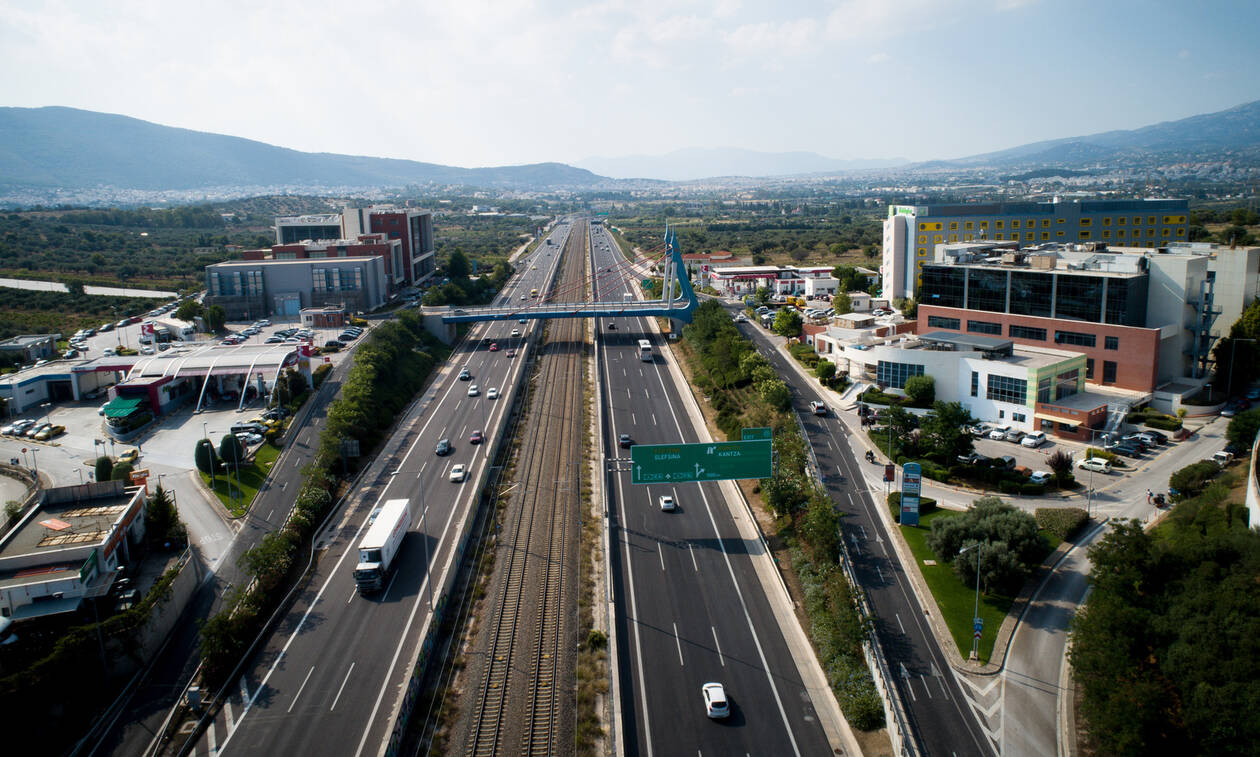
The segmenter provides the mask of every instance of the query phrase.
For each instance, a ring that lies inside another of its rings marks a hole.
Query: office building
[[[1188,202],[1182,199],[1029,202],[952,205],[891,206],[883,225],[882,295],[889,299],[914,297],[920,286],[923,266],[932,261],[933,249],[937,244],[967,242],[1013,242],[1022,247],[1048,243],[1096,242],[1129,247],[1153,248],[1187,240]]]
[[[318,242],[333,242],[347,239],[356,240],[365,235],[382,235],[385,239],[398,241],[401,249],[401,261],[396,266],[391,263],[390,271],[397,274],[403,286],[416,285],[431,277],[436,267],[436,256],[431,211],[408,208],[402,208],[386,205],[376,205],[363,208],[346,207],[341,214],[321,214],[275,218],[278,246]]]
[[[390,289],[385,267],[385,256],[372,255],[318,258],[270,259],[249,259],[223,262],[206,266],[206,293],[203,303],[207,307],[217,305],[223,308],[228,320],[245,320],[273,316],[297,318],[304,308],[332,306],[352,312],[367,312],[380,306],[388,300]]]
[[[280,217],[275,218],[276,240],[277,245],[286,245],[309,241],[341,239],[345,236],[342,225],[342,216],[338,214],[315,214],[298,216]]]

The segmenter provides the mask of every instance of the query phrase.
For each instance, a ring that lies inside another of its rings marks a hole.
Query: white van
[[[260,423],[243,423],[235,424],[230,427],[231,434],[250,433],[255,433],[261,435],[265,434],[267,428]]]

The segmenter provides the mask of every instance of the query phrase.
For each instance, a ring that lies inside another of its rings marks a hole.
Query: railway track
[[[565,636],[575,632],[565,608],[573,601],[576,581],[569,573],[573,547],[570,533],[580,497],[579,466],[582,438],[584,320],[562,319],[550,324],[537,355],[541,365],[528,393],[529,413],[519,449],[517,492],[507,510],[499,543],[501,580],[492,599],[484,661],[464,753],[473,757],[507,754],[552,755],[563,751],[561,735],[572,732],[572,725],[562,722],[561,696],[572,667]],[[585,233],[570,235],[560,286],[580,282],[585,272]],[[579,299],[583,294],[579,291],[567,299]]]

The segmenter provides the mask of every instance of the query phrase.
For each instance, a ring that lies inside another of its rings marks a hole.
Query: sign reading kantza
[[[632,484],[673,483],[738,479],[767,478],[772,475],[772,442],[768,440],[679,444],[635,445],[630,448],[632,463]]]

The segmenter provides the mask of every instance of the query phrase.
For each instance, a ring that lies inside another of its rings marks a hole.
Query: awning
[[[111,418],[119,418],[128,416],[136,410],[147,401],[145,397],[116,397],[105,406],[105,416]]]
[[[1063,414],[1059,414],[1043,411],[1039,411],[1033,414],[1035,418],[1041,420],[1055,421],[1074,426],[1080,425],[1088,419],[1083,415],[1078,417],[1074,417]]]

